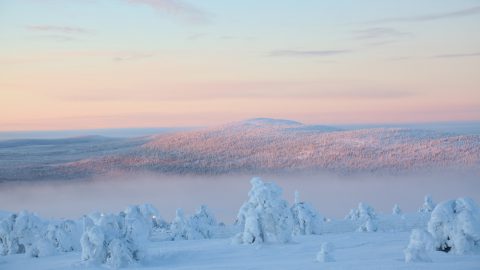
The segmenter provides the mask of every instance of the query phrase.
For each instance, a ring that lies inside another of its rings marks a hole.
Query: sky
[[[0,0],[0,131],[25,130],[54,130],[108,128],[196,126],[212,125],[256,117],[286,118],[308,123],[325,124],[400,123],[480,120],[480,1],[476,0],[322,0],[246,0],[240,1],[206,0]]]

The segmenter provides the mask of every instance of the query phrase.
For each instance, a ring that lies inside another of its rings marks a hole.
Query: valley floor
[[[347,232],[345,233],[328,233],[321,235],[304,236],[294,237],[294,241],[289,244],[241,245],[233,244],[229,238],[223,239],[150,242],[148,248],[148,258],[140,265],[132,265],[127,269],[227,269],[231,270],[238,269],[368,269],[433,269],[437,270],[446,269],[480,269],[480,257],[476,255],[457,255],[440,252],[433,252],[429,254],[433,262],[427,263],[405,263],[403,250],[408,243],[410,232],[381,232],[371,233]],[[28,258],[23,254],[0,257],[0,269],[4,270],[15,269],[106,269],[106,266],[90,266],[81,263],[79,252],[71,252],[48,257],[34,258]],[[316,262],[315,258],[322,242],[331,242],[335,247],[333,255],[336,261],[325,263]]]

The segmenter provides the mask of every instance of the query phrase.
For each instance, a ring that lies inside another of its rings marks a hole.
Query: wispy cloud
[[[410,60],[413,58],[409,56],[401,56],[399,57],[395,57],[387,58],[386,61],[405,61]]]
[[[342,54],[350,53],[353,51],[351,50],[276,50],[269,53],[269,56],[276,57],[324,57]]]
[[[40,35],[33,37],[35,38],[45,40],[49,40],[59,42],[65,42],[76,41],[77,39],[73,37],[65,35],[55,35],[51,34],[53,35]]]
[[[480,56],[480,52],[477,52],[473,53],[461,53],[449,54],[445,54],[435,55],[430,58],[457,58],[474,57],[478,57]]]
[[[186,38],[189,40],[197,40],[207,37],[207,34],[203,33],[195,33],[190,35]]]
[[[354,37],[355,39],[364,40],[384,39],[399,38],[410,37],[414,36],[411,33],[403,32],[393,28],[381,27],[372,27],[374,28],[369,28],[353,31]]]
[[[395,86],[387,85],[366,84],[360,82],[354,86],[340,82],[328,82],[284,81],[238,81],[234,82],[183,83],[162,83],[153,88],[133,92],[127,87],[95,89],[90,91],[70,93],[60,92],[52,96],[60,100],[98,102],[129,100],[127,101],[149,101],[153,100],[160,101],[186,101],[224,99],[344,99],[366,99],[373,100],[407,98],[418,95],[414,90],[399,88]],[[169,91],[163,90],[158,89],[169,89]]]
[[[88,33],[87,29],[77,27],[63,26],[43,25],[30,25],[25,27],[31,31],[37,32],[52,33],[73,34],[81,34]]]
[[[393,17],[376,20],[369,21],[366,23],[381,23],[404,22],[420,22],[437,20],[455,18],[475,15],[480,14],[480,6],[476,6],[472,7],[448,12],[427,14],[415,16]]]
[[[145,53],[127,52],[123,52],[125,53],[120,53],[112,59],[117,62],[119,62],[130,61],[143,59],[152,57],[155,55],[151,53]]]
[[[210,21],[210,14],[199,8],[191,4],[181,0],[127,0],[129,3],[146,5],[160,12],[167,13],[171,15],[176,16],[188,21],[196,23],[204,23]]]

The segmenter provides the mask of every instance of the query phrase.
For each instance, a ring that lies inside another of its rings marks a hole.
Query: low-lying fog
[[[158,175],[154,176],[136,175],[138,176],[112,177],[86,181],[59,181],[11,183],[0,183],[0,210],[12,211],[29,210],[45,217],[54,217],[77,218],[83,214],[95,211],[110,212],[118,212],[130,204],[151,203],[160,210],[162,217],[168,220],[172,219],[176,208],[183,208],[189,215],[201,204],[207,204],[218,219],[227,223],[233,222],[239,208],[246,199],[250,186],[250,176],[232,176],[202,177],[186,176],[182,177]],[[480,180],[478,175],[448,176],[387,177],[371,176],[337,176],[317,175],[315,176],[286,176],[264,177],[264,179],[274,181],[284,189],[284,197],[292,203],[295,189],[299,191],[302,199],[311,203],[325,216],[335,218],[342,218],[361,201],[368,203],[379,212],[390,213],[393,205],[397,202],[404,212],[416,211],[421,205],[425,194],[431,194],[435,202],[467,195],[480,203]]]

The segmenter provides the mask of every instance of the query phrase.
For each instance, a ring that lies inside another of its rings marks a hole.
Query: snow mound
[[[264,182],[259,178],[252,178],[251,183],[252,187],[248,194],[249,198],[242,206],[239,211],[237,218],[237,222],[241,228],[241,232],[235,236],[234,241],[238,243],[253,244],[258,244],[266,242],[277,243],[290,242],[293,229],[293,217],[287,202],[282,199],[282,189],[274,183]]]
[[[431,217],[428,223],[428,230],[434,237],[436,249],[447,252],[451,251],[457,254],[462,254],[476,252],[480,252],[480,210],[477,204],[471,198],[460,198],[443,202],[437,205],[431,214]]]
[[[335,260],[333,254],[334,248],[333,244],[329,242],[324,242],[326,243],[322,243],[321,250],[317,253],[316,260],[319,262],[334,262]]]
[[[427,252],[433,249],[433,239],[430,233],[422,229],[414,229],[411,234],[409,243],[407,247],[404,251],[405,257],[405,262],[430,262],[432,261]]]

